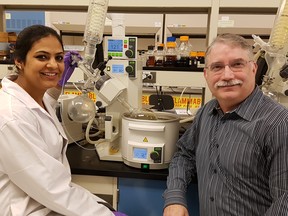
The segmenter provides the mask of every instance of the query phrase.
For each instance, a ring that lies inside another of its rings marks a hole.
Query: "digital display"
[[[108,40],[108,52],[122,52],[123,50],[123,40],[116,40],[112,39],[114,40],[110,39],[112,40]]]
[[[133,148],[133,157],[136,159],[147,159],[147,149],[141,148]]]
[[[112,73],[124,73],[124,65],[122,64],[113,64],[112,67]]]

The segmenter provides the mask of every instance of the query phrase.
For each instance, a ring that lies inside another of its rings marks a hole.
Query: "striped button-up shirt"
[[[211,101],[201,108],[191,126],[179,140],[177,144],[179,149],[175,154],[169,168],[169,174],[167,182],[167,189],[164,193],[165,206],[175,203],[187,206],[185,195],[186,190],[192,178],[198,178],[200,212],[201,216],[223,216],[227,215],[244,216],[277,216],[288,216],[288,109],[266,96],[256,87],[252,94],[233,111],[226,113],[222,112],[216,100]]]

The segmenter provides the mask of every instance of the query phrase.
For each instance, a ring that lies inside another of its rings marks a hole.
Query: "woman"
[[[68,67],[64,70],[64,51],[61,39],[55,30],[49,27],[39,25],[35,25],[26,28],[19,34],[16,43],[14,58],[17,74],[5,77],[2,81],[2,88],[0,92],[0,148],[0,209],[1,215],[15,215],[19,216],[30,215],[70,215],[90,216],[94,215],[105,216],[118,215],[107,208],[104,201],[83,188],[72,183],[69,165],[65,154],[67,146],[67,138],[61,125],[58,121],[53,108],[61,92],[61,86],[57,83],[65,84],[76,66]],[[66,58],[65,63],[71,63],[70,58]]]

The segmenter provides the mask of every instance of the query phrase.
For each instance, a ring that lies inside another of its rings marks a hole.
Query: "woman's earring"
[[[17,65],[17,67],[20,71],[22,69],[21,66],[22,65]]]

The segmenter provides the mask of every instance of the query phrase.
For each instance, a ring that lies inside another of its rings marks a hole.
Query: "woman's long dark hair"
[[[63,50],[64,50],[62,40],[59,34],[53,28],[42,25],[33,25],[25,28],[18,34],[15,47],[14,55],[14,59],[16,59],[21,62],[25,62],[27,54],[32,47],[35,42],[41,39],[50,35],[54,36],[59,41],[61,45]]]

